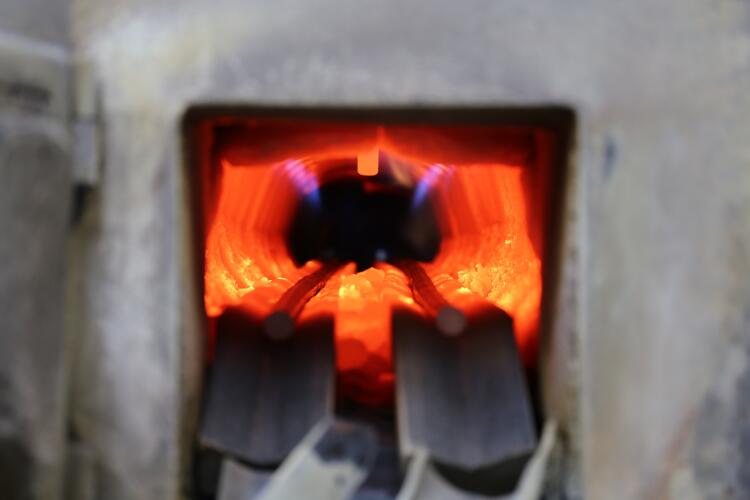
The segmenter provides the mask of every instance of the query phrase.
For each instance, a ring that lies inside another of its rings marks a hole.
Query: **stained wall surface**
[[[0,4],[0,493],[8,499],[56,499],[61,497],[65,462],[64,438],[65,434],[65,260],[71,198],[71,146],[69,130],[70,86],[68,38],[67,1],[47,2],[43,0],[3,0]],[[47,15],[40,15],[43,5]]]

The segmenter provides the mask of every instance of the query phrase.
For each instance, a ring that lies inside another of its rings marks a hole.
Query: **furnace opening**
[[[497,377],[521,399],[512,403],[488,401],[487,405],[517,405],[529,443],[534,441],[534,419],[528,404],[528,380],[535,380],[545,293],[553,281],[557,210],[570,117],[566,110],[358,110],[232,109],[208,108],[192,111],[186,131],[197,168],[194,182],[204,304],[209,326],[209,390],[202,442],[253,464],[277,464],[286,446],[275,442],[277,454],[253,451],[255,443],[236,449],[237,436],[226,436],[225,413],[237,413],[235,405],[246,406],[245,412],[267,412],[292,420],[295,410],[277,414],[291,403],[273,402],[273,397],[292,398],[301,391],[320,399],[317,413],[369,414],[382,428],[398,412],[400,440],[414,407],[414,382],[429,376],[431,362],[442,366],[432,376],[444,386],[467,384],[483,394],[496,390],[471,377]],[[496,475],[493,466],[477,475],[436,451],[433,459],[451,482],[487,482],[486,477],[516,478],[523,459]],[[298,386],[300,381],[285,381],[293,361],[298,372],[325,373],[326,356],[331,356],[331,386],[322,377],[314,387]],[[267,401],[227,386],[242,377],[252,379]],[[400,339],[400,330],[435,339],[437,344],[422,348]],[[483,336],[507,328],[511,344],[483,344]],[[309,345],[310,355],[297,351],[296,342],[324,342],[329,334],[333,346]],[[504,482],[474,490],[494,493],[510,486]],[[416,363],[426,370],[418,376],[406,368]],[[451,392],[436,386],[438,399]],[[291,425],[305,428],[304,415]],[[239,403],[229,393],[252,401]],[[264,369],[276,373],[271,383]],[[407,443],[399,443],[402,453],[408,453]]]

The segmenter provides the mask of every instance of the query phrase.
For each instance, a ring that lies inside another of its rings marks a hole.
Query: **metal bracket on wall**
[[[95,187],[98,183],[100,176],[103,158],[103,154],[101,131],[101,103],[99,86],[90,63],[84,61],[76,63],[74,67],[74,93],[72,118],[73,122],[73,181],[75,185],[91,188]]]

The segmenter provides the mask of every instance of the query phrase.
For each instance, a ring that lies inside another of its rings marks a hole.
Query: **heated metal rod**
[[[445,336],[455,336],[461,334],[466,327],[467,321],[463,312],[449,303],[437,289],[434,284],[421,265],[416,261],[404,259],[393,262],[409,279],[415,301],[430,315],[434,318],[437,329]]]
[[[275,305],[271,314],[265,319],[263,327],[266,335],[271,339],[280,340],[293,336],[295,321],[308,301],[317,294],[336,271],[342,267],[343,263],[338,261],[331,261],[323,264],[321,268],[305,276],[298,281],[281,296]]]

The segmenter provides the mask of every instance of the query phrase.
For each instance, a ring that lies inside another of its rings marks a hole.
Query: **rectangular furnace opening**
[[[231,330],[257,329],[268,338],[285,338],[321,328],[332,328],[336,411],[393,415],[399,403],[393,343],[395,313],[413,314],[433,325],[437,335],[458,336],[487,308],[508,314],[526,379],[535,383],[539,342],[543,332],[543,304],[555,282],[555,242],[572,113],[563,109],[434,110],[247,108],[199,108],[190,111],[185,127],[193,164],[197,232],[202,266],[199,272],[208,326],[208,360],[213,364],[222,335]],[[459,484],[468,479],[445,474]],[[210,380],[208,401],[217,383]]]

